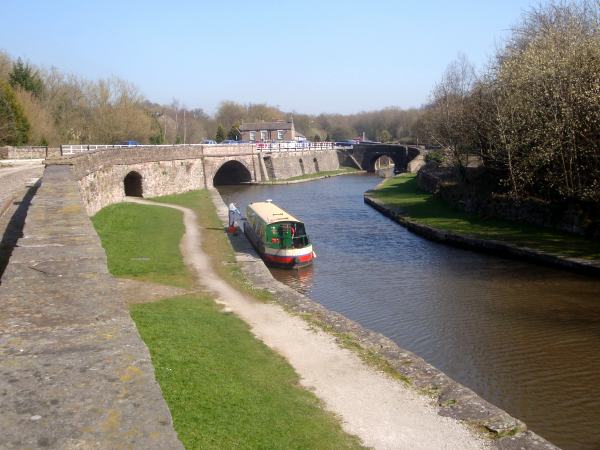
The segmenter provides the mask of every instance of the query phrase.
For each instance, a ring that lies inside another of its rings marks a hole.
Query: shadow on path
[[[41,184],[41,180],[38,180],[35,185],[28,189],[21,201],[15,201],[14,204],[18,204],[18,207],[10,219],[0,242],[0,285],[2,282],[2,277],[12,254],[13,250],[17,246],[17,242],[23,235],[23,230],[28,211],[32,200]]]

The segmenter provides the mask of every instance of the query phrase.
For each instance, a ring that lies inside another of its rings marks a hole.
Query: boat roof
[[[278,222],[285,221],[300,222],[299,220],[276,205],[271,202],[264,201],[266,202],[255,202],[248,205],[248,209],[252,209],[258,216],[268,224]]]

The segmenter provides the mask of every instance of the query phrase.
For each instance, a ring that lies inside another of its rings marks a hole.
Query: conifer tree
[[[35,97],[40,98],[43,90],[43,82],[39,76],[29,65],[25,63],[19,58],[16,63],[13,64],[12,70],[9,75],[9,82],[12,88],[19,88],[32,93]]]
[[[0,145],[22,145],[28,142],[30,125],[25,115],[22,107],[18,102],[14,93],[10,85],[0,81]]]

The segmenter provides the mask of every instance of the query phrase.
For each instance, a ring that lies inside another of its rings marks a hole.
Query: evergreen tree
[[[225,131],[222,125],[220,124],[219,123],[217,130],[215,138],[216,142],[219,143],[225,140]]]
[[[13,64],[12,70],[9,75],[9,82],[12,88],[16,88],[18,87],[24,90],[32,93],[35,97],[40,98],[43,88],[43,84],[41,79],[37,73],[29,65],[25,63],[19,58],[16,63]]]
[[[29,136],[30,125],[21,106],[18,102],[12,88],[6,83],[0,82],[0,145],[22,145],[28,142]]]
[[[239,130],[239,124],[234,124],[230,129],[227,135],[227,139],[239,141],[237,140],[241,140],[241,136]]]

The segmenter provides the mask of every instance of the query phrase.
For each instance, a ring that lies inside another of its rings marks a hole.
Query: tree
[[[20,57],[13,65],[12,70],[9,75],[9,83],[14,89],[19,88],[32,93],[35,97],[40,98],[42,94],[43,86],[42,80],[37,73],[26,62],[24,64]]]
[[[348,127],[340,126],[336,126],[330,130],[330,136],[331,140],[336,141],[341,141],[350,139],[355,135],[355,131]]]
[[[219,124],[216,132],[215,139],[217,143],[219,143],[225,140],[225,130],[221,124]]]
[[[315,134],[313,138],[313,142],[321,142],[321,136],[319,134]]]
[[[143,99],[134,85],[118,78],[109,78],[111,79],[100,80],[95,84],[89,85],[87,93],[91,110],[91,115],[88,125],[88,138],[90,142],[112,144],[126,140],[135,140],[141,142],[147,142],[156,131],[152,117],[147,112],[142,105]]]
[[[28,142],[30,125],[10,85],[0,81],[0,144],[5,145],[22,145]]]
[[[464,55],[460,55],[457,59],[449,64],[442,78],[433,89],[432,101],[426,112],[426,122],[428,126],[428,130],[432,140],[446,149],[451,163],[459,169],[460,174],[464,177],[466,173],[466,162],[465,158],[469,151],[474,148],[472,129],[472,117],[469,100],[476,78],[473,66]]]
[[[232,125],[227,135],[227,139],[232,140],[241,140],[241,137],[239,129],[240,124],[235,124],[233,125]]]
[[[376,137],[377,140],[381,142],[389,142],[392,140],[392,136],[390,132],[386,129],[377,132]]]
[[[37,145],[46,145],[50,142],[56,145],[60,143],[61,140],[56,128],[55,122],[48,109],[45,104],[35,97],[32,93],[19,89],[14,93],[18,103],[22,108],[23,113],[30,125],[28,136],[28,142]]]
[[[495,118],[491,134],[491,144],[488,156],[498,165],[505,168],[508,175],[507,181],[514,195],[531,195],[549,200],[571,199],[600,201],[600,161],[598,147],[600,136],[600,91],[599,86],[600,62],[600,1],[583,1],[570,3],[556,2],[530,10],[513,33],[505,48],[500,50],[491,72],[489,85]]]

